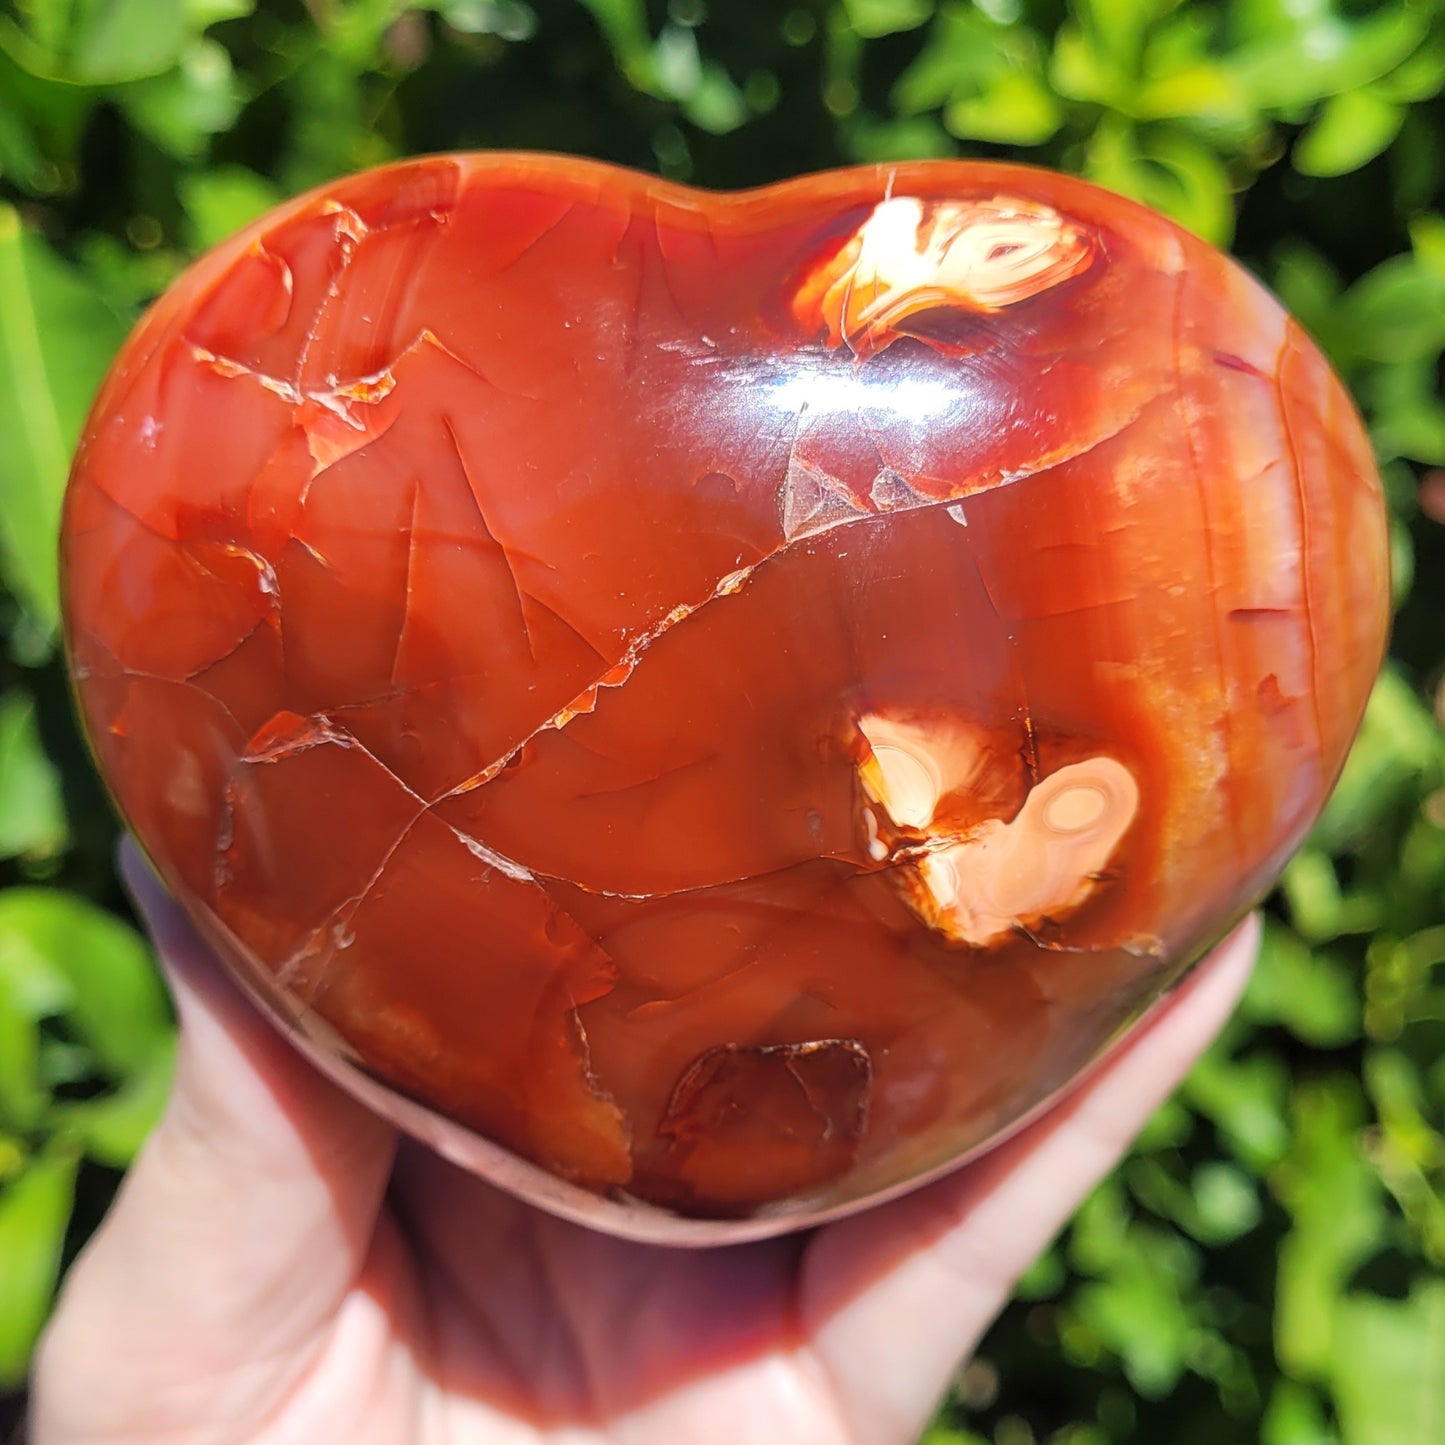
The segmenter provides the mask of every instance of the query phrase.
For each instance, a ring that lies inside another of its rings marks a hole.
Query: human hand
[[[1254,922],[1235,930],[1109,1059],[1046,1115],[980,1160],[902,1198],[805,1234],[719,1249],[681,1250],[616,1240],[536,1211],[397,1136],[305,1062],[227,980],[133,851],[124,872],[150,927],[177,999],[182,1036],[172,1101],[106,1219],[72,1272],[40,1353],[32,1398],[32,1445],[602,1445],[776,1445],[905,1445],[920,1433],[948,1380],[1008,1298],[1012,1285],[1165,1098],[1227,1018],[1247,978],[1259,936]]]

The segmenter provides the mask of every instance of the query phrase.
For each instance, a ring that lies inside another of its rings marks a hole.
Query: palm
[[[632,1444],[788,1439],[807,1445],[832,1445],[850,1438],[825,1365],[810,1349],[806,1324],[810,1247],[792,1238],[721,1250],[682,1252],[605,1238],[521,1206],[433,1159],[405,1158],[393,1190],[396,1247],[408,1256],[412,1320],[425,1320],[429,1343],[416,1356],[427,1390],[446,1402],[439,1439],[460,1440],[526,1439],[625,1440]],[[388,1438],[398,1441],[423,1438],[404,1427]]]
[[[285,1437],[396,1445],[428,1445],[433,1441],[628,1441],[628,1445],[791,1440],[807,1445],[912,1439],[932,1398],[928,1393],[903,1408],[868,1396],[869,1351],[827,1338],[826,1322],[838,1316],[838,1286],[853,1291],[867,1280],[839,1274],[839,1244],[850,1255],[860,1242],[854,1225],[719,1250],[681,1251],[608,1238],[532,1210],[420,1150],[404,1149],[369,1249],[329,1324],[305,1355],[307,1367],[286,1389]]]
[[[983,1160],[913,1194],[812,1233],[718,1250],[679,1250],[619,1241],[541,1214],[407,1143],[316,1074],[235,995],[156,887],[128,869],[177,991],[183,1042],[172,1105],[70,1283],[43,1351],[34,1394],[33,1445],[331,1445],[573,1445],[799,1441],[799,1445],[904,1445],[917,1435],[953,1369],[1002,1305],[1012,1284],[1222,1023],[1247,975],[1254,939],[1242,930],[1068,1101]]]

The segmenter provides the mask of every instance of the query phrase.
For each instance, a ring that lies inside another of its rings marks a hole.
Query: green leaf
[[[1413,217],[1408,224],[1413,252],[1423,267],[1438,275],[1445,276],[1445,216],[1437,212],[1431,212]]]
[[[1371,434],[1378,455],[1383,459],[1404,457],[1433,466],[1445,465],[1445,405],[1437,386],[1435,357],[1425,356],[1374,366],[1362,379],[1358,390],[1372,417]]]
[[[1276,249],[1271,280],[1272,287],[1291,314],[1299,321],[1329,355],[1338,356],[1347,348],[1336,335],[1339,326],[1338,300],[1344,281],[1328,259],[1312,247],[1297,239],[1287,239]]]
[[[1177,128],[1161,128],[1151,132],[1142,149],[1143,159],[1164,177],[1151,186],[1151,202],[1199,236],[1219,246],[1227,246],[1233,235],[1235,218],[1233,191],[1228,170],[1212,147]]]
[[[1136,89],[1132,78],[1122,74],[1114,63],[1081,28],[1065,23],[1055,37],[1049,77],[1053,90],[1065,98],[1104,106],[1128,115]]]
[[[133,124],[170,155],[186,160],[201,156],[211,137],[229,129],[239,115],[243,100],[227,50],[217,42],[202,38],[188,48],[177,66],[162,75],[125,87],[118,100]]]
[[[1138,1226],[1129,1230],[1130,1250],[1104,1278],[1084,1284],[1075,1294],[1070,1312],[1096,1339],[1121,1359],[1128,1379],[1139,1393],[1153,1399],[1166,1395],[1185,1371],[1195,1331],[1195,1320],[1184,1284],[1191,1282],[1197,1268],[1192,1250],[1176,1237]]]
[[[202,30],[219,22],[247,17],[255,12],[255,0],[185,0],[184,8],[187,21],[194,30]]]
[[[28,78],[4,51],[0,48],[0,175],[22,188],[35,192],[53,187],[54,166],[45,154],[37,117],[23,92]]]
[[[1445,89],[1445,37],[1437,37],[1428,41],[1406,60],[1376,83],[1374,88],[1388,99],[1404,105],[1415,104],[1432,99]]]
[[[1102,1275],[1116,1267],[1129,1252],[1130,1211],[1120,1176],[1116,1174],[1106,1178],[1082,1204],[1071,1225],[1067,1247],[1071,1266],[1081,1274]]]
[[[918,28],[929,19],[934,9],[933,0],[844,0],[844,9],[850,25],[860,36],[871,39]]]
[[[1311,1389],[1295,1381],[1283,1378],[1276,1381],[1261,1427],[1260,1445],[1339,1445],[1338,1438],[1328,1426],[1320,1399]]]
[[[651,38],[644,0],[579,0],[580,4],[593,15],[610,47],[618,68],[636,88],[650,92],[654,84],[650,62]]]
[[[1247,1174],[1223,1160],[1202,1164],[1194,1173],[1190,1183],[1197,1212],[1189,1232],[1202,1241],[1213,1244],[1226,1243],[1251,1231],[1259,1224],[1262,1212],[1257,1187]]]
[[[1250,1018],[1260,1023],[1281,1024],[1303,1042],[1317,1048],[1338,1047],[1360,1036],[1361,1017],[1357,979],[1341,961],[1326,953],[1313,953],[1297,935],[1272,920],[1267,925],[1261,955],[1244,1000],[1244,1010]]]
[[[77,1156],[70,1148],[56,1148],[31,1162],[28,1168],[0,1191],[0,1301],[0,1390],[17,1387],[26,1375],[33,1348],[50,1309],[59,1273],[65,1235],[71,1213]]]
[[[649,70],[654,85],[661,94],[678,101],[685,116],[693,124],[714,135],[723,135],[742,125],[748,119],[749,109],[743,93],[733,82],[723,67],[714,61],[702,61],[694,31],[688,27],[670,24],[664,27],[652,49]]]
[[[1291,1374],[1304,1378],[1324,1378],[1328,1373],[1333,1353],[1337,1303],[1355,1270],[1385,1244],[1383,1195],[1378,1177],[1363,1157],[1360,1138],[1364,1109],[1358,1084],[1347,1075],[1337,1075],[1299,1085],[1294,1100],[1295,1135],[1289,1153],[1273,1180],[1275,1191],[1292,1216],[1293,1224],[1280,1249],[1276,1288],[1275,1344],[1281,1362]]]
[[[73,1000],[73,987],[63,967],[46,957],[26,949],[7,948],[0,942],[0,988],[23,1015],[35,1021],[62,1015]],[[8,895],[8,890],[0,893],[0,904]]]
[[[1136,1198],[1158,1216],[1172,1222],[1194,1238],[1206,1244],[1220,1245],[1250,1232],[1259,1222],[1261,1214],[1258,1189],[1253,1180],[1235,1165],[1220,1161],[1200,1165],[1186,1185],[1159,1159],[1140,1157],[1136,1156],[1126,1167],[1126,1176]]]
[[[125,1077],[146,1065],[170,1037],[169,1010],[148,946],[132,928],[88,900],[55,889],[13,888],[0,892],[0,968],[12,976],[23,971],[44,978],[62,978],[69,989],[63,1012],[78,1037],[92,1050],[102,1069],[117,1078]]]
[[[6,440],[0,450],[0,572],[40,626],[52,629],[59,618],[56,554],[60,506],[72,449],[92,397],[126,328],[95,293],[41,241],[26,234],[14,209],[0,204],[0,435]]]
[[[930,32],[927,44],[895,84],[892,94],[893,108],[902,115],[912,115],[941,106],[950,100],[978,95],[1001,71],[1008,69],[1028,73],[1042,80],[1043,51],[1036,34],[1022,25],[1003,25],[968,6],[952,5],[941,11]]]
[[[972,1431],[939,1423],[935,1423],[925,1432],[918,1445],[990,1445],[990,1441]]]
[[[26,1007],[9,980],[0,973],[0,1128],[9,1133],[28,1134],[36,1127],[48,1102],[46,1091],[41,1086],[39,1074],[39,1040],[38,1019],[32,1010]]]
[[[308,6],[314,19],[314,33],[307,36],[309,43],[319,39],[327,54],[352,76],[354,90],[358,88],[359,72],[384,68],[387,62],[385,47],[386,36],[396,22],[411,6],[408,0],[346,0],[345,5],[335,0]]]
[[[1437,1279],[1418,1283],[1405,1302],[1354,1294],[1341,1300],[1337,1308],[1331,1366],[1331,1384],[1344,1439],[1362,1445],[1445,1441],[1445,1282]]]
[[[874,164],[905,160],[950,158],[957,154],[957,145],[932,117],[920,116],[877,123],[865,116],[855,116],[848,130],[848,150],[851,160]]]
[[[1376,361],[1389,362],[1434,355],[1445,346],[1445,279],[1412,255],[1397,255],[1377,266],[1352,287],[1344,299],[1345,315],[1357,355]]]
[[[1135,1150],[1143,1153],[1177,1148],[1185,1143],[1193,1134],[1196,1122],[1193,1114],[1178,1097],[1170,1097],[1156,1110],[1135,1141]]]
[[[695,92],[702,78],[702,63],[696,37],[692,29],[678,25],[666,25],[659,34],[652,48],[650,70],[657,86],[664,95],[674,99],[686,99]]]
[[[1233,232],[1234,216],[1232,189],[1227,170],[1211,147],[1173,126],[1153,127],[1145,134],[1115,120],[1102,122],[1088,143],[1085,168],[1090,180],[1150,205],[1215,244],[1226,244]]]
[[[23,1142],[12,1134],[0,1132],[0,1185],[7,1183],[18,1175],[28,1164],[30,1154]]]
[[[70,78],[94,84],[122,82],[157,74],[169,69],[181,55],[187,36],[187,0],[105,0],[79,9],[80,22],[71,33],[67,73]]]
[[[158,1049],[118,1091],[79,1102],[56,1103],[45,1120],[50,1132],[77,1142],[91,1159],[113,1168],[127,1167],[159,1120],[169,1094],[174,1062],[174,1048],[170,1042]]]
[[[1234,1155],[1256,1173],[1264,1173],[1282,1157],[1289,1146],[1290,1133],[1286,1117],[1289,1078],[1278,1060],[1261,1052],[1230,1058],[1218,1047],[1205,1054],[1186,1078],[1183,1096],[1200,1113],[1212,1122]]]
[[[1316,847],[1304,847],[1288,864],[1281,882],[1294,928],[1306,939],[1317,942],[1338,937],[1343,906],[1343,895],[1333,861],[1324,851]],[[1273,940],[1282,948],[1281,931],[1273,928],[1266,936],[1266,949]],[[1276,955],[1269,960],[1277,968],[1284,968],[1284,960]]]
[[[1192,64],[1154,77],[1141,87],[1134,98],[1132,111],[1140,119],[1198,118],[1236,122],[1252,120],[1253,112],[1244,89],[1224,65],[1214,60],[1202,59]]]
[[[1321,7],[1305,7],[1299,23],[1277,35],[1234,51],[1228,62],[1235,77],[1257,107],[1285,112],[1297,110],[1332,96],[1363,88],[1384,76],[1412,55],[1425,37],[1430,22],[1424,8],[1404,3],[1349,23]]]
[[[1137,66],[1144,37],[1152,21],[1162,7],[1154,0],[1076,0],[1072,8],[1079,18],[1092,43],[1123,73],[1133,73]]]
[[[23,856],[35,859],[52,858],[64,849],[69,836],[59,773],[44,751],[37,725],[33,697],[18,687],[0,697],[0,858]]]
[[[266,212],[281,200],[281,194],[273,184],[253,171],[238,165],[223,165],[209,168],[183,178],[180,183],[180,194],[191,223],[191,241],[198,252],[211,248]]]
[[[53,1094],[72,1087],[92,1087],[95,1081],[96,1061],[93,1051],[83,1043],[74,1043],[42,1033],[39,1055],[39,1070],[42,1086]]]
[[[702,66],[697,85],[683,103],[683,113],[692,124],[713,135],[724,135],[742,125],[748,118],[748,108],[744,96],[721,66],[711,61]]]
[[[1388,666],[1376,682],[1358,735],[1340,779],[1314,831],[1313,842],[1327,853],[1338,854],[1359,842],[1408,794],[1423,771],[1445,759],[1445,742],[1428,708],[1396,670]]]
[[[89,85],[110,85],[159,74],[170,68],[181,54],[193,28],[225,16],[209,14],[216,6],[200,4],[200,15],[187,15],[198,6],[195,0],[67,0],[25,6],[28,24],[24,29],[0,16],[0,44],[31,76]]]
[[[523,41],[531,38],[537,30],[537,18],[531,7],[517,0],[433,0],[448,25],[466,34],[495,35],[506,41]]]
[[[1395,1198],[1426,1255],[1435,1260],[1445,1259],[1445,1192],[1438,1187],[1445,1172],[1445,1137],[1437,1130],[1424,1076],[1413,1058],[1402,1049],[1383,1047],[1370,1050],[1365,1059],[1367,1088],[1380,1125],[1370,1138],[1370,1157],[1386,1187]],[[1428,980],[1430,969],[1445,960],[1445,926],[1420,933],[1403,946],[1422,982]],[[1417,999],[1406,1003],[1410,1012],[1433,1018],[1445,1017],[1445,990],[1417,987]]]
[[[1026,146],[1042,145],[1055,135],[1063,121],[1063,113],[1058,101],[1038,77],[1028,72],[1004,71],[995,77],[982,94],[953,101],[944,111],[944,122],[950,132],[956,136],[1003,144]]]
[[[1016,1283],[1014,1292],[1016,1298],[1028,1300],[1041,1300],[1055,1297],[1064,1286],[1068,1278],[1067,1268],[1059,1251],[1055,1248],[1050,1248],[1041,1255],[1025,1270]]]
[[[1384,151],[1394,139],[1404,119],[1405,109],[1374,91],[1366,89],[1349,91],[1329,99],[1319,115],[1297,142],[1292,157],[1294,168],[1302,174],[1323,177],[1343,175],[1357,169]]]

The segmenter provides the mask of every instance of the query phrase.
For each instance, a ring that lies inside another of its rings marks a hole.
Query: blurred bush
[[[1445,407],[1445,0],[669,0],[0,0],[0,820],[0,1390],[19,1387],[60,1271],[92,1228],[165,1095],[172,1025],[145,946],[124,917],[110,865],[115,828],[74,730],[56,645],[55,530],[68,457],[94,386],[137,311],[194,255],[284,196],[345,171],[418,150],[513,147],[587,153],[702,184],[740,187],[838,163],[962,155],[1008,156],[1072,170],[1152,204],[1241,256],[1302,317],[1350,383],[1369,420],[1394,507],[1398,614],[1393,654],[1337,796],[1273,902],[1264,958],[1238,1019],[1022,1288],[929,1432],[929,1445],[1170,1445],[1257,1439],[1268,1445],[1430,1445],[1445,1438]]]

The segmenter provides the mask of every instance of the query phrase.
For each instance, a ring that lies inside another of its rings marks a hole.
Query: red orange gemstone
[[[710,195],[578,160],[482,156],[425,159],[348,179],[282,208],[200,262],[152,311],[126,346],[92,414],[67,496],[64,549],[69,647],[84,720],[116,802],[173,890],[245,983],[333,1072],[436,1146],[551,1208],[644,1237],[744,1237],[856,1205],[939,1171],[1003,1133],[1063,1087],[1268,888],[1322,806],[1361,715],[1387,627],[1386,536],[1380,489],[1357,414],[1310,340],[1240,268],[1158,216],[1071,178],[987,164],[922,164],[828,174],[741,195]]]

